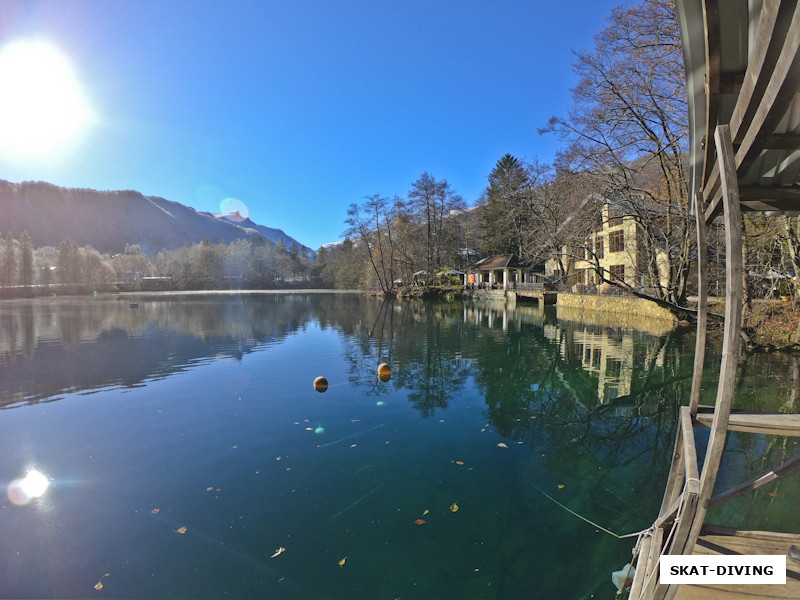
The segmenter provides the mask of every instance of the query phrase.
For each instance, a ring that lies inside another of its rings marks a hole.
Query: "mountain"
[[[144,252],[151,256],[163,249],[174,249],[189,243],[198,243],[206,239],[213,243],[222,241],[226,243],[259,235],[274,243],[282,240],[288,249],[295,243],[312,259],[315,253],[280,230],[255,224],[250,219],[243,219],[236,213],[213,214],[202,212],[176,202],[153,196],[147,196],[135,191],[100,191],[89,189],[62,188],[45,182],[30,182],[16,183],[0,180],[0,234],[4,235],[9,231],[17,238],[27,229],[34,247],[55,246],[68,237],[81,246],[88,244],[103,253],[118,253],[123,251],[126,244],[139,244]]]

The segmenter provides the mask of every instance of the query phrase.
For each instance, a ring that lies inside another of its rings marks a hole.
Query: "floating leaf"
[[[187,529],[184,525],[176,530],[178,534],[185,534],[187,531]]]
[[[451,512],[456,512],[459,508],[457,504],[455,503],[454,503],[449,507]]]
[[[347,557],[346,556],[344,557],[338,561],[339,567],[344,566]]]
[[[414,521],[415,524],[420,525],[424,524],[427,522],[423,519],[418,519]]]
[[[101,581],[98,581],[97,584],[95,584],[94,588],[99,591],[100,590],[104,587]]]
[[[499,447],[504,448],[508,448],[507,444],[503,443],[505,442],[501,442],[496,445]]]

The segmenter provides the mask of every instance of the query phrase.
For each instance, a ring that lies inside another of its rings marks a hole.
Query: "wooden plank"
[[[646,576],[643,584],[642,595],[643,598],[653,598],[657,587],[663,588],[666,586],[659,586],[659,575],[661,551],[663,542],[663,530],[659,529],[655,529],[653,533],[653,539],[650,546],[646,568]]]
[[[652,536],[648,533],[642,538],[635,566],[636,570],[629,594],[629,600],[644,598],[642,594],[643,583],[647,575],[646,569],[652,541]]]
[[[766,413],[735,412],[729,415],[728,430],[756,433],[762,433],[776,435],[782,435],[795,437],[800,436],[800,414]],[[711,426],[713,422],[713,415],[700,412],[696,417],[697,422],[706,426]]]
[[[757,28],[752,48],[748,57],[748,62],[742,86],[738,93],[737,101],[730,119],[731,134],[733,143],[740,143],[744,132],[741,128],[742,123],[750,123],[758,107],[759,100],[764,93],[769,82],[770,76],[780,55],[781,45],[780,41],[784,38],[787,18],[779,19],[779,11],[782,3],[778,0],[764,0],[761,9]]]
[[[706,60],[705,94],[706,98],[706,135],[704,147],[704,160],[702,181],[704,186],[716,162],[715,158],[716,154],[715,141],[711,133],[717,125],[719,110],[721,64],[720,52],[721,44],[721,32],[719,18],[719,0],[703,0],[702,4],[704,25]]]
[[[704,524],[702,531],[702,536],[723,536],[744,538],[760,540],[767,542],[773,542],[788,545],[796,545],[800,546],[800,534],[768,531],[750,530],[745,530],[737,528],[713,524]]]
[[[689,406],[689,411],[692,416],[697,413],[702,383],[707,331],[708,295],[708,288],[707,232],[702,206],[702,193],[698,192],[695,196],[695,212],[698,255],[698,298],[695,353],[692,383]]]
[[[710,434],[700,480],[700,491],[697,507],[683,553],[691,552],[698,537],[707,511],[706,505],[712,494],[726,440],[728,423],[738,367],[743,295],[743,274],[741,216],[739,208],[738,186],[729,126],[719,125],[715,134],[719,157],[724,203],[726,251],[726,297],[725,320],[719,381]]]
[[[680,412],[679,416],[681,423],[684,461],[686,476],[685,489],[687,493],[699,493],[700,482],[699,477],[693,425],[689,407],[680,407]]]
[[[662,524],[674,517],[673,508],[676,512],[678,504],[684,487],[685,475],[685,463],[683,459],[684,446],[682,440],[681,423],[679,419],[676,435],[671,465],[666,485],[658,518],[656,522]]]
[[[736,152],[735,163],[739,172],[745,174],[761,152],[768,139],[774,134],[777,125],[785,115],[800,86],[800,5],[795,2],[786,4],[792,9],[791,19],[786,34],[783,38],[783,46],[775,64],[775,68],[768,73],[769,81],[751,121],[747,122],[746,132],[741,137],[741,144]],[[763,42],[760,40],[755,40],[756,45]],[[784,17],[784,13],[780,12],[780,18]],[[789,14],[784,19],[788,20]]]
[[[709,502],[708,507],[710,508],[755,489],[791,471],[800,466],[800,455],[785,462],[768,472],[758,477],[752,479],[714,497]]]

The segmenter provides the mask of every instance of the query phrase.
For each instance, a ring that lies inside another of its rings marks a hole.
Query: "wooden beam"
[[[732,413],[729,417],[728,429],[737,431],[797,437],[800,436],[800,414],[792,414],[778,413],[774,414],[764,413]],[[711,426],[714,415],[702,412],[696,415],[697,422],[706,426]]]
[[[685,489],[687,493],[699,493],[700,489],[700,484],[698,468],[693,425],[689,407],[682,406],[680,409],[679,419],[680,417],[683,442],[683,454],[685,469]]]
[[[764,148],[776,150],[787,150],[791,151],[800,149],[800,134],[783,133],[781,134],[774,134],[764,143]]]
[[[683,553],[690,554],[699,536],[707,510],[707,504],[712,494],[726,441],[728,425],[738,366],[741,326],[743,291],[743,274],[741,216],[739,206],[738,185],[730,129],[727,125],[720,125],[714,134],[718,150],[724,203],[726,251],[726,297],[725,320],[719,381],[715,406],[709,439],[700,480],[700,491],[697,508]]]
[[[776,479],[782,475],[800,466],[800,455],[783,463],[774,469],[758,477],[752,479],[714,497],[709,502],[708,507],[710,508],[742,495]]]
[[[697,412],[702,382],[707,330],[708,294],[707,234],[704,214],[701,209],[702,205],[702,193],[698,192],[695,197],[696,207],[695,211],[698,259],[698,298],[695,353],[694,362],[692,384],[690,396],[689,412],[693,417]]]
[[[720,55],[721,41],[721,34],[719,18],[719,0],[702,0],[706,56],[706,76],[705,80],[706,114],[706,132],[704,160],[703,166],[702,187],[708,179],[715,162],[716,150],[712,133],[718,122],[720,87],[721,61]]]
[[[743,86],[745,81],[745,73],[736,71],[738,72],[721,72],[719,75],[719,92],[722,94],[738,94]]]
[[[740,198],[742,202],[753,200],[758,201],[791,200],[797,202],[800,198],[800,186],[765,186],[752,185],[740,187]]]

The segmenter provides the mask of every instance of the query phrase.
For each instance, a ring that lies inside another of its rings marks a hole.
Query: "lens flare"
[[[220,206],[221,212],[227,215],[231,220],[238,221],[245,221],[249,216],[249,211],[245,203],[238,199],[229,197],[221,201]]]
[[[16,479],[11,482],[7,489],[7,494],[10,501],[15,504],[21,506],[30,502],[34,498],[42,497],[46,492],[49,486],[49,481],[43,474],[36,470],[29,470],[25,477]]]

